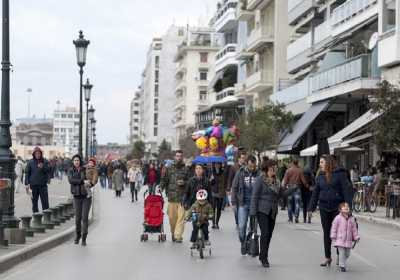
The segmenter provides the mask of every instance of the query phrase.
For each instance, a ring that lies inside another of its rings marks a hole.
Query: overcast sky
[[[114,142],[127,143],[129,116],[129,104],[134,91],[139,84],[141,73],[145,64],[145,56],[152,37],[161,36],[174,21],[176,25],[191,25],[206,24],[215,10],[217,0],[113,0],[19,0],[10,2],[11,32],[11,62],[13,66],[11,77],[11,119],[27,116],[27,88],[32,88],[31,115],[51,117],[57,101],[61,102],[61,106],[78,104],[79,96],[79,78],[74,46],[71,41],[78,37],[78,31],[82,29],[86,38],[90,40],[85,77],[89,77],[94,85],[92,92],[98,126],[98,139],[100,143]]]

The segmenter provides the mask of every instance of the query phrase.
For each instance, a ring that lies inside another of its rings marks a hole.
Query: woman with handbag
[[[260,252],[259,259],[263,267],[270,267],[268,256],[269,248],[276,221],[278,210],[278,205],[279,199],[288,194],[290,192],[283,189],[276,177],[276,164],[273,160],[263,161],[261,169],[262,173],[257,179],[252,194],[250,208],[250,212],[251,220],[254,221],[256,217],[261,231],[260,246]],[[251,223],[255,224],[255,222]]]

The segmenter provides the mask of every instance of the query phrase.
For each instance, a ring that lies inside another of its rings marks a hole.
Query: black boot
[[[80,239],[81,237],[81,233],[80,232],[76,232],[76,236],[74,242],[74,244],[79,244]]]
[[[87,245],[86,241],[87,237],[87,234],[83,234],[82,239],[82,246],[86,246]]]

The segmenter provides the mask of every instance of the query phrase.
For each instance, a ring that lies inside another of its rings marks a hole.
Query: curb
[[[75,226],[72,226],[64,231],[57,234],[49,237],[22,249],[11,253],[0,258],[0,273],[2,273],[16,265],[29,259],[34,257],[63,243],[68,240],[74,235],[75,231]]]
[[[370,216],[361,215],[353,214],[358,220],[384,226],[389,227],[400,230],[400,223],[397,223],[392,220],[389,220],[381,218],[377,218]]]

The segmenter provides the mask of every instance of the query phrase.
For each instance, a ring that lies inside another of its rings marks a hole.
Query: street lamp
[[[0,203],[0,215],[2,215],[2,222],[5,227],[14,228],[18,227],[18,220],[14,215],[14,179],[15,157],[10,149],[12,145],[10,130],[11,123],[10,118],[10,71],[11,67],[10,58],[9,9],[9,0],[2,0],[2,57],[2,74],[1,97],[1,108],[0,131],[0,175],[1,179],[0,192],[1,196]]]
[[[87,118],[86,135],[86,157],[88,160],[89,144],[89,120],[93,119],[94,118],[94,114],[95,110],[92,105],[89,110],[88,108]]]
[[[75,44],[77,59],[77,63],[80,69],[79,73],[80,75],[80,101],[79,108],[80,112],[79,127],[79,141],[78,152],[82,157],[82,137],[83,121],[82,117],[83,113],[82,105],[83,101],[82,91],[83,83],[83,67],[85,66],[86,62],[87,48],[91,41],[84,39],[83,31],[79,31],[79,37],[78,39],[73,41],[74,46]]]
[[[89,127],[88,129],[89,123],[89,119],[91,119],[92,118],[94,114],[94,110],[92,106],[91,107],[89,110],[89,102],[91,98],[91,90],[93,86],[93,85],[90,84],[89,79],[87,79],[86,84],[82,87],[84,87],[84,92],[86,104],[86,139],[85,153],[85,157],[87,161],[88,159],[88,150],[89,134],[88,136]]]

